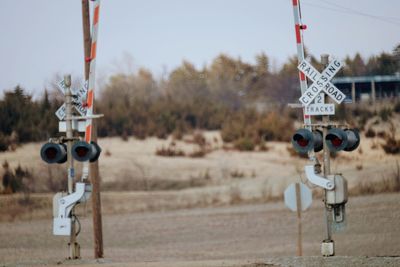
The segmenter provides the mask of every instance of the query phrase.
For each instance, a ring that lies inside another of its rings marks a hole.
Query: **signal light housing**
[[[312,132],[310,130],[304,129],[300,129],[295,132],[295,133],[292,138],[292,143],[296,151],[303,154],[307,153],[313,149],[316,153],[322,150],[323,146],[323,141],[322,132],[318,130],[316,130]]]
[[[49,143],[47,143],[42,146],[40,153],[42,160],[50,164],[58,163],[59,164],[65,163],[67,160],[67,149],[65,144]]]
[[[328,131],[328,132],[325,138],[325,140],[326,144],[331,152],[335,152],[343,150],[347,145],[347,135],[344,131],[344,130],[337,128],[333,128]]]
[[[344,150],[348,152],[351,151],[355,150],[359,145],[360,143],[360,137],[358,131],[359,130],[353,129],[344,129],[345,133],[347,134],[348,144]]]
[[[77,141],[72,147],[72,152],[71,152],[74,159],[81,162],[88,161],[92,162],[96,161],[99,157],[101,152],[101,148],[96,143],[92,141],[90,144],[86,142],[82,141]]]
[[[326,145],[328,146],[329,150],[333,152],[337,152],[342,150],[347,151],[352,151],[356,149],[359,145],[360,141],[360,137],[357,130],[353,129],[347,129],[343,130],[338,128],[333,128],[328,131],[328,132],[325,138]]]

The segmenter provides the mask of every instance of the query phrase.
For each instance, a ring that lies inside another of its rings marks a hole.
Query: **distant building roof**
[[[400,74],[396,74],[398,75],[387,75],[367,76],[347,77],[341,77],[335,78],[331,81],[336,84],[341,83],[341,84],[346,83],[366,83],[374,81],[375,82],[400,82]]]

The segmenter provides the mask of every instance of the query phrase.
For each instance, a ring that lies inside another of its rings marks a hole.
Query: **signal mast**
[[[332,236],[332,231],[340,231],[344,229],[346,225],[345,205],[348,201],[347,184],[347,180],[339,173],[331,174],[330,163],[330,154],[338,152],[343,150],[349,152],[354,150],[360,145],[360,137],[357,129],[351,129],[345,124],[338,124],[331,121],[329,116],[335,114],[335,103],[329,103],[330,98],[337,104],[342,103],[346,97],[343,93],[330,82],[333,77],[344,66],[341,61],[335,59],[329,60],[329,55],[321,55],[321,63],[326,67],[321,73],[312,66],[304,57],[304,49],[302,31],[308,28],[301,23],[300,4],[300,0],[292,0],[295,26],[296,41],[299,66],[298,64],[301,93],[299,100],[300,104],[295,104],[291,107],[301,107],[303,110],[304,124],[302,128],[296,131],[292,137],[292,143],[296,151],[302,154],[307,154],[310,160],[310,164],[306,165],[304,169],[307,179],[310,183],[323,189],[325,193],[324,197],[326,230],[325,237],[321,245],[321,254],[324,256],[335,256],[335,248]],[[323,150],[323,165],[320,164],[315,154]],[[322,121],[317,123],[312,123],[311,116],[322,116]],[[312,83],[308,88],[307,84],[307,77]]]

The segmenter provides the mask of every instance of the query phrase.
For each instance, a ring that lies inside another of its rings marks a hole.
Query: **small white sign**
[[[74,105],[75,111],[76,109],[81,116],[85,116],[86,114],[87,108],[83,106],[81,102],[73,102],[73,107]],[[66,107],[65,102],[55,113],[55,114],[59,119],[60,120],[64,120],[66,116]]]
[[[88,82],[86,81],[84,84],[83,83],[79,89],[73,88],[71,86],[71,93],[78,98],[79,101],[82,102],[86,99]],[[61,81],[57,83],[57,85],[61,92],[64,94],[67,89],[66,85],[65,87],[65,82],[66,81],[62,80]]]
[[[65,84],[65,82],[66,81],[62,80],[58,82],[57,85],[60,90],[64,95],[67,88]]]
[[[55,113],[55,115],[60,119],[58,120],[63,120],[66,116],[66,107],[65,102]]]
[[[304,108],[305,115],[315,116],[316,115],[334,115],[335,113],[335,105],[333,104],[310,104]]]
[[[297,201],[296,188],[296,184],[292,182],[286,189],[284,193],[284,198],[285,204],[289,209],[293,211],[297,211]],[[312,202],[312,193],[310,189],[304,184],[300,182],[300,190],[301,210],[304,211],[309,208]]]
[[[325,102],[325,93],[321,92],[323,93],[319,93],[319,94],[314,100],[314,104],[324,104]]]
[[[86,130],[86,121],[81,121],[73,120],[72,123],[72,129],[81,132],[85,132]],[[66,132],[66,121],[60,121],[59,124],[59,132]]]
[[[304,106],[310,105],[315,98],[323,91],[330,96],[333,100],[339,104],[345,99],[345,94],[344,94],[330,82],[330,81],[339,70],[343,67],[343,63],[335,59],[333,59],[321,74],[310,64],[305,59],[298,65],[298,69],[305,74],[308,78],[312,80],[313,82],[302,95],[299,100]]]

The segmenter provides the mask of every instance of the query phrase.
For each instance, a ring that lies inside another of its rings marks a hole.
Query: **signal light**
[[[49,143],[47,143],[42,146],[40,153],[42,160],[50,164],[57,163],[62,164],[60,163],[65,163],[67,160],[67,149],[65,144]]]
[[[318,130],[316,130],[312,132],[310,130],[304,129],[298,129],[292,138],[292,143],[296,151],[300,153],[304,154],[313,149],[316,153],[317,152],[321,151],[323,147],[323,141],[322,132]]]
[[[337,128],[333,128],[328,131],[328,132],[325,138],[326,144],[328,147],[330,151],[335,152],[343,150],[347,145],[347,135],[344,131],[344,130]]]
[[[343,149],[348,152],[354,150],[359,146],[360,142],[360,137],[357,129],[346,129],[344,130],[347,135],[348,145]]]
[[[356,149],[359,145],[360,141],[360,137],[357,130],[353,129],[346,129],[344,130],[336,128],[331,128],[328,132],[325,139],[327,145],[330,151],[335,152],[342,151],[340,150],[348,151],[352,151]]]
[[[81,141],[77,141],[72,147],[72,155],[75,160],[82,162],[89,160],[91,162],[92,162],[96,161],[99,157],[101,152],[101,148],[94,142],[89,143]]]

